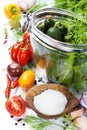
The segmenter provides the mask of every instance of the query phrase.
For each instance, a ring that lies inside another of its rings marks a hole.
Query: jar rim
[[[40,31],[37,27],[35,22],[37,22],[39,21],[36,19],[39,18],[46,15],[61,15],[68,16],[72,17],[74,12],[71,12],[71,13],[67,11],[64,9],[50,7],[46,7],[41,9],[37,11],[36,11],[33,13],[32,13],[30,21],[31,21],[31,27],[32,25],[31,30],[31,32],[40,40],[44,42],[44,44],[48,45],[48,47],[49,47],[60,50],[67,52],[87,52],[87,44],[73,44],[66,42],[59,41],[52,38]],[[36,20],[37,20],[37,21],[34,21]]]

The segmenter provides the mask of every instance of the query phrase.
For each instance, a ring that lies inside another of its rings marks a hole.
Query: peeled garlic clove
[[[81,117],[84,113],[84,108],[80,107],[82,108],[75,110],[70,113],[72,120],[76,119],[77,117]]]

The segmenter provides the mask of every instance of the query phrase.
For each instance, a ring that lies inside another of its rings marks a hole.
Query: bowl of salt
[[[79,103],[79,101],[65,86],[58,84],[40,84],[42,85],[37,85],[30,89],[27,93],[25,99],[27,103],[27,106],[34,110],[38,115],[42,117],[51,119],[53,118],[57,118],[61,116],[63,114],[71,112]]]

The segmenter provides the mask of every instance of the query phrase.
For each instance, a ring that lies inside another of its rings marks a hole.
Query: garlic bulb
[[[24,11],[28,10],[29,9],[35,4],[35,0],[17,0],[17,5]]]

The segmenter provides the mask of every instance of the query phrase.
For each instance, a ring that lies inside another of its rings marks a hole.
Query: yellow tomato
[[[18,83],[19,81],[19,86],[23,88],[29,88],[33,86],[35,81],[35,74],[33,70],[25,70],[21,75],[19,78]]]
[[[4,7],[4,11],[7,17],[10,18],[15,15],[19,14],[21,11],[20,7],[13,3],[12,3],[10,4],[9,4]]]

